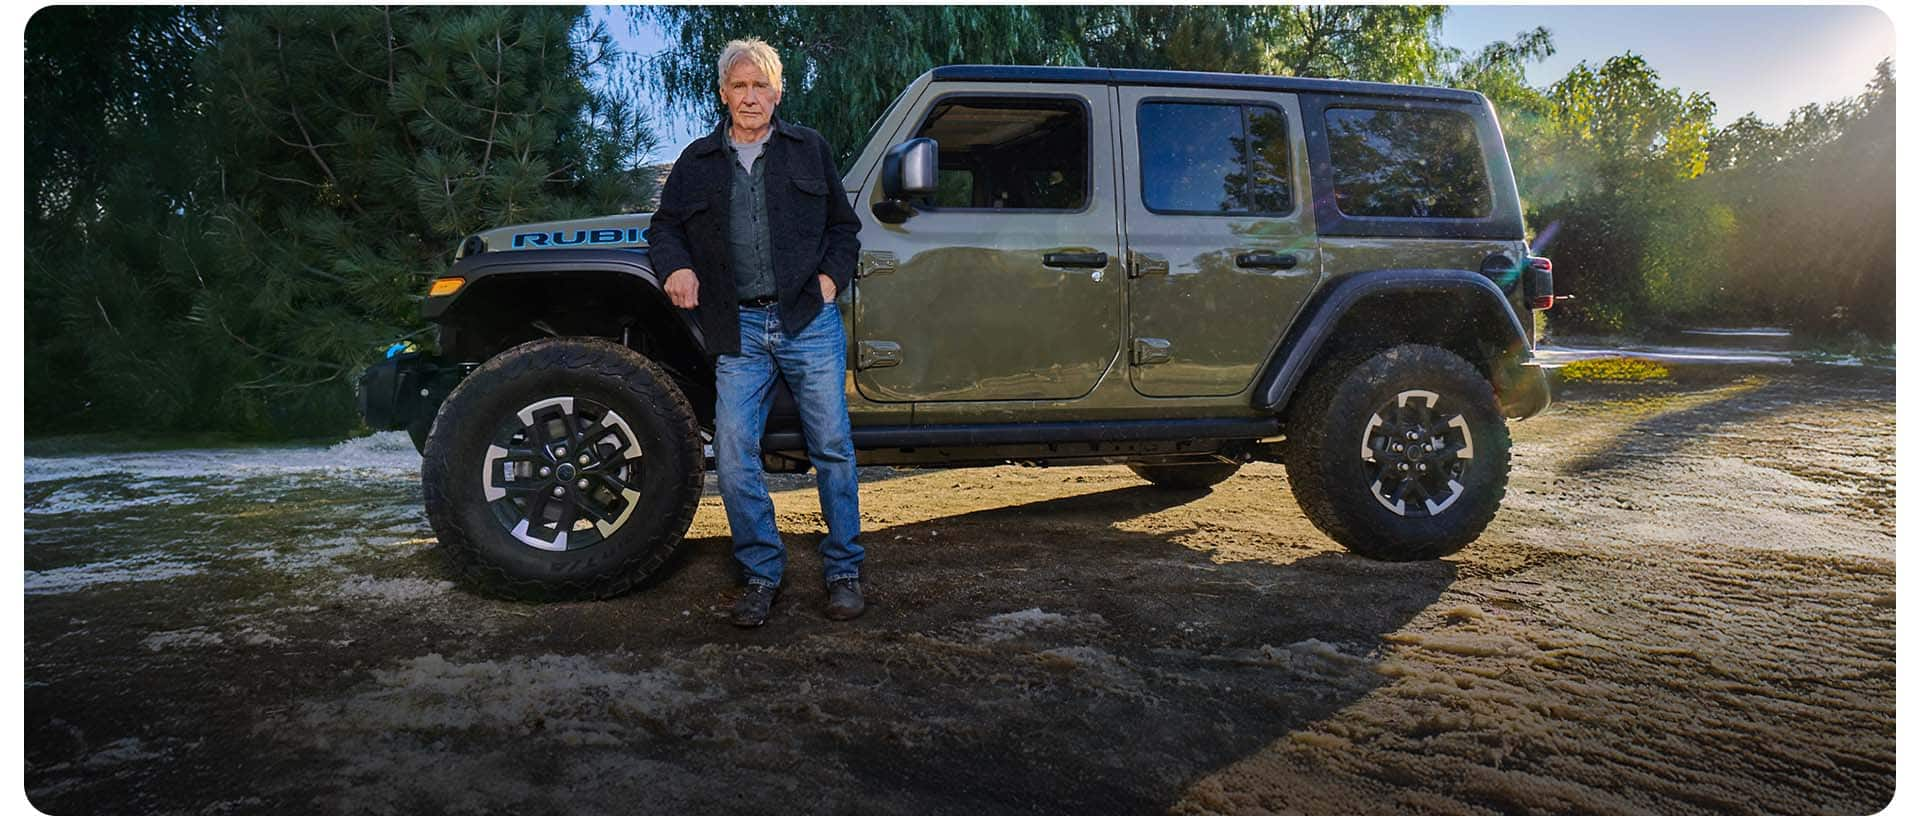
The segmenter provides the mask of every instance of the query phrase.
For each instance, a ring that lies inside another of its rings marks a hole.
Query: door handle
[[[1237,267],[1255,269],[1269,269],[1286,270],[1294,268],[1298,263],[1298,258],[1291,254],[1281,254],[1261,252],[1239,254],[1236,258]]]
[[[1078,268],[1104,268],[1108,263],[1108,255],[1102,251],[1091,253],[1048,253],[1043,256],[1043,262],[1046,266],[1055,267]]]

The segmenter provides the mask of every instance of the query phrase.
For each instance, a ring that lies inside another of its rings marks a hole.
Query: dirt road
[[[1890,368],[1801,366],[1682,372],[1658,384],[1566,387],[1553,414],[1515,425],[1514,473],[1504,510],[1482,540],[1446,561],[1392,566],[1347,556],[1299,515],[1279,466],[1253,465],[1209,494],[1155,491],[1121,468],[870,471],[863,490],[874,607],[855,623],[825,621],[811,546],[822,527],[810,485],[790,480],[776,498],[795,558],[773,622],[754,632],[723,623],[732,588],[723,511],[709,492],[679,571],[648,592],[604,603],[533,607],[488,600],[444,583],[420,506],[416,457],[397,434],[321,448],[29,458],[26,467],[26,787],[35,806],[52,813],[335,812],[1436,812],[1873,813],[1890,799],[1894,782],[1894,402]]]

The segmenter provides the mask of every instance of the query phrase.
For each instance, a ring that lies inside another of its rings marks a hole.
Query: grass
[[[1561,368],[1560,375],[1565,382],[1614,383],[1634,383],[1668,379],[1671,374],[1667,367],[1657,362],[1645,359],[1628,357],[1611,357],[1570,362]]]

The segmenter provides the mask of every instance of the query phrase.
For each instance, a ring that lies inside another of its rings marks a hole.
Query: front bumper
[[[377,430],[407,429],[420,422],[430,422],[440,404],[464,376],[468,368],[447,363],[436,357],[417,351],[396,353],[362,372],[355,386],[360,413],[368,427]]]

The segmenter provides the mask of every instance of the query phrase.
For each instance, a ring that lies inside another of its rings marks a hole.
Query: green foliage
[[[1596,191],[1617,191],[1699,176],[1706,169],[1707,139],[1715,106],[1705,93],[1688,94],[1659,85],[1659,77],[1641,57],[1630,53],[1609,59],[1596,70],[1583,61],[1547,90],[1550,127],[1544,148],[1553,152],[1565,164],[1545,190],[1535,190],[1535,196],[1546,198]]]
[[[647,122],[625,97],[591,91],[587,81],[616,58],[605,31],[585,26],[579,8],[244,7],[222,10],[216,27],[178,9],[154,16],[201,36],[187,47],[165,52],[167,75],[192,78],[165,108],[174,131],[112,126],[151,101],[135,90],[103,118],[132,162],[113,166],[100,186],[74,186],[52,170],[36,185],[44,203],[60,201],[46,192],[74,191],[85,200],[61,210],[43,206],[47,221],[29,234],[47,239],[77,228],[92,231],[72,254],[35,254],[29,300],[55,318],[47,334],[67,346],[60,360],[50,353],[28,393],[48,396],[49,405],[29,414],[38,430],[67,426],[237,430],[261,433],[344,431],[354,425],[350,379],[388,343],[428,333],[418,314],[419,297],[464,234],[491,225],[619,211],[646,201],[652,181],[633,167],[653,145]],[[116,38],[108,72],[140,77],[153,52],[100,20],[80,20],[33,43],[51,53],[104,31]],[[63,79],[50,73],[29,84],[29,98],[53,106],[68,90]],[[87,132],[76,129],[49,137],[69,150]],[[73,214],[98,214],[99,230]],[[74,391],[50,391],[64,377]],[[79,52],[103,53],[91,40]]]
[[[1643,314],[1660,315],[1671,321],[1710,320],[1724,313],[1719,309],[1724,301],[1736,298],[1731,261],[1736,239],[1736,219],[1733,210],[1696,185],[1674,190],[1672,198],[1648,208],[1648,229],[1637,272],[1641,293],[1638,301]]]
[[[1570,362],[1561,368],[1561,377],[1565,382],[1614,383],[1640,382],[1666,379],[1670,377],[1670,369],[1656,361],[1630,357],[1581,360]]]
[[[782,118],[817,129],[845,159],[855,150],[869,125],[913,78],[933,65],[958,62],[1054,64],[1075,59],[1069,43],[1056,35],[1058,7],[878,6],[857,8],[802,5],[769,6],[663,6],[642,8],[633,13],[662,25],[675,45],[650,65],[653,81],[675,113],[715,124],[725,114],[718,97],[717,60],[727,41],[755,35],[768,41],[782,57],[783,70]]]
[[[1466,54],[1437,44],[1444,7],[889,6],[853,8],[790,6],[639,8],[632,19],[662,26],[677,45],[653,61],[624,60],[578,8],[176,7],[49,7],[26,27],[26,399],[29,430],[226,430],[257,434],[341,432],[353,425],[348,380],[384,343],[425,336],[417,301],[462,235],[489,226],[641,209],[654,181],[635,163],[655,146],[642,99],[709,123],[720,117],[713,64],[726,40],[759,35],[781,52],[787,68],[783,115],[821,130],[845,158],[862,145],[867,127],[914,77],[940,64],[995,63],[1224,71],[1443,84],[1480,91],[1495,104],[1539,251],[1554,258],[1560,292],[1577,295],[1552,312],[1554,329],[1630,331],[1678,323],[1776,322],[1837,340],[1893,338],[1895,82],[1888,62],[1859,97],[1801,108],[1777,126],[1749,114],[1715,130],[1711,98],[1664,85],[1647,62],[1632,53],[1577,67],[1545,87],[1528,81],[1527,69],[1553,53],[1553,34],[1537,28]]]
[[[716,60],[728,40],[759,36],[780,52],[785,76],[781,116],[819,130],[845,161],[862,146],[868,127],[911,80],[935,66],[950,64],[1084,65],[1318,76],[1397,82],[1429,82],[1438,77],[1443,53],[1436,39],[1444,8],[1435,6],[1237,7],[1043,6],[894,6],[848,7],[791,5],[783,6],[660,6],[635,10],[636,20],[659,24],[676,44],[650,65],[653,83],[677,113],[715,123],[725,114],[717,95]]]
[[[1895,276],[1895,84],[1890,63],[1883,62],[1863,94],[1830,105],[1802,107],[1778,128],[1753,120],[1719,142],[1738,154],[1722,169],[1701,180],[1711,195],[1736,211],[1738,223],[1729,264],[1739,299],[1731,306],[1749,315],[1787,324],[1820,337],[1843,338],[1857,333],[1882,342],[1893,340]]]
[[[1058,33],[1076,46],[1081,64],[1109,67],[1209,71],[1367,80],[1386,82],[1430,82],[1437,77],[1443,53],[1437,37],[1445,8],[1438,6],[1213,6],[1175,7],[1099,6],[1069,10],[1059,18]]]
[[[198,139],[198,104],[205,90],[190,68],[220,20],[218,9],[49,7],[34,14],[26,29],[25,274],[26,317],[25,396],[30,429],[79,429],[152,418],[165,424],[199,410],[194,385],[207,379],[193,357],[182,351],[162,317],[187,306],[187,296],[174,283],[151,272],[159,237],[181,225],[180,211],[197,203],[205,165],[201,151],[180,150]]]
[[[1621,331],[1688,323],[1778,323],[1822,338],[1858,334],[1883,341],[1893,338],[1894,83],[1890,63],[1884,63],[1863,95],[1834,103],[1801,107],[1782,126],[1767,125],[1751,113],[1716,131],[1709,127],[1712,101],[1659,86],[1658,77],[1639,58],[1629,55],[1607,61],[1598,71],[1582,64],[1549,89],[1550,122],[1511,151],[1548,158],[1519,175],[1540,249],[1555,258],[1557,289],[1577,296],[1555,310],[1558,328]]]

